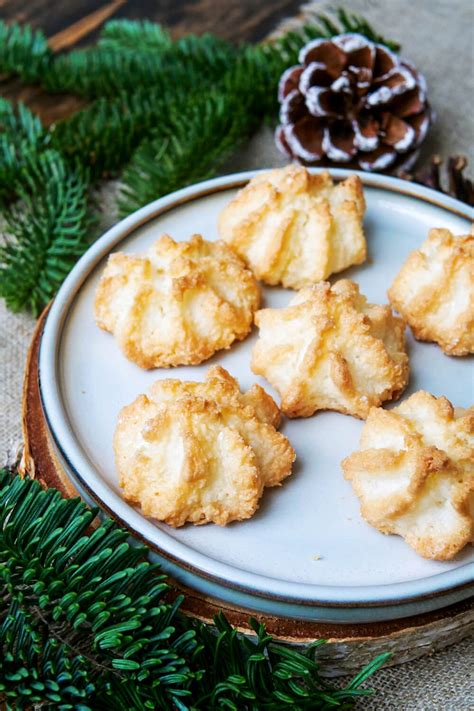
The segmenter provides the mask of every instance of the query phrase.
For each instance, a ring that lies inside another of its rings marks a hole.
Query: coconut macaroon
[[[259,310],[254,319],[261,332],[252,355],[252,371],[267,379],[280,394],[282,411],[290,417],[309,416],[318,410],[329,409],[363,418],[368,415],[370,407],[398,397],[406,386],[409,374],[408,358],[405,351],[404,320],[393,315],[389,306],[372,305],[360,294],[358,285],[348,280],[340,280],[332,286],[326,282],[302,290],[294,296],[287,308]]]
[[[418,250],[411,253],[408,257],[388,292],[389,298],[393,306],[400,312],[410,325],[416,338],[423,341],[433,341],[439,344],[446,355],[463,356],[474,352],[474,232],[464,236],[454,236],[448,229],[431,229],[428,237]]]
[[[445,397],[437,398],[427,392],[419,391],[390,411],[374,407],[370,412],[362,432],[359,451],[354,452],[341,463],[345,477],[350,480],[361,503],[361,514],[367,522],[385,534],[398,534],[423,557],[441,560],[452,559],[466,544],[474,542],[474,409],[455,409]]]
[[[260,302],[260,290],[254,277],[241,260],[225,243],[205,241],[200,235],[194,235],[188,242],[175,242],[169,235],[162,235],[144,255],[111,254],[97,288],[95,300],[95,318],[99,327],[113,333],[126,357],[143,368],[164,367],[186,364],[197,364],[209,358],[218,350],[228,348],[234,341],[245,338],[251,329],[254,313]]]
[[[222,525],[251,517],[257,509],[264,487],[277,486],[290,474],[295,454],[287,438],[277,431],[281,413],[272,398],[257,384],[245,393],[241,393],[237,381],[219,365],[209,368],[205,383],[172,380],[156,381],[148,395],[141,395],[131,404],[121,410],[114,438],[114,448],[120,484],[125,499],[141,506],[143,513],[175,527],[191,522],[197,524],[212,522]]]
[[[328,172],[313,175],[301,166],[291,165],[285,168],[262,173],[254,177],[222,211],[219,221],[219,234],[250,266],[257,278],[271,285],[281,284],[285,287],[299,289],[325,279],[330,275],[366,260],[366,244],[362,224],[365,207],[362,184],[358,176],[353,175],[335,186]]]

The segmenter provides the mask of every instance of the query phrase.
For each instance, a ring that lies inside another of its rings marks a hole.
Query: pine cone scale
[[[402,118],[410,117],[418,114],[422,112],[426,113],[426,106],[424,98],[418,87],[417,87],[412,90],[394,98],[389,104],[387,108],[393,113]]]
[[[359,164],[362,169],[368,171],[382,171],[386,170],[393,165],[397,157],[397,154],[395,150],[387,146],[379,146],[377,149],[360,155],[359,160]]]
[[[298,88],[300,77],[304,70],[304,67],[292,66],[287,69],[283,74],[279,82],[278,97],[279,101],[282,102],[290,92]]]
[[[373,74],[374,78],[382,78],[387,76],[397,65],[398,61],[396,55],[389,49],[380,45],[376,45],[376,55]]]
[[[293,89],[285,98],[281,104],[280,113],[280,121],[284,124],[295,123],[300,119],[304,117],[306,113],[306,104],[304,96],[297,90]]]
[[[408,119],[409,125],[411,125],[415,132],[416,138],[416,144],[417,146],[421,144],[426,136],[430,125],[430,118],[424,111]]]
[[[358,150],[364,152],[375,150],[379,144],[379,138],[378,136],[380,128],[380,123],[368,114],[366,116],[362,113],[357,120],[353,120],[352,124],[355,136],[355,144]]]
[[[320,62],[311,62],[302,72],[299,81],[299,87],[303,93],[307,91],[312,86],[329,87],[334,83],[334,78],[327,70],[326,65]]]
[[[356,154],[357,150],[355,143],[355,134],[350,123],[346,121],[337,122],[339,123],[334,122],[332,126],[324,129],[323,150],[330,159],[337,162],[348,162]]]
[[[391,114],[388,113],[383,116],[385,123],[384,129],[385,135],[384,142],[388,145],[393,147],[396,151],[400,153],[408,151],[413,145],[415,141],[416,135],[414,128],[401,119]]]
[[[345,114],[345,104],[343,94],[335,93],[328,89],[316,86],[311,86],[306,93],[306,106],[309,113],[316,117],[326,117],[343,118]]]
[[[329,40],[314,40],[307,45],[300,51],[299,58],[300,64],[307,66],[314,61],[325,65],[329,73],[336,78],[342,70],[345,64],[346,58],[344,53],[336,44]]]

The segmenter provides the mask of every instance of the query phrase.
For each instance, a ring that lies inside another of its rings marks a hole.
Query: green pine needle
[[[122,174],[122,188],[119,200],[120,214],[126,215],[153,200],[187,185],[212,177],[221,164],[233,153],[246,136],[250,136],[263,119],[256,106],[246,106],[245,96],[231,89],[226,92],[215,88],[201,94],[192,95],[168,117],[166,124],[151,132],[150,137],[142,142]]]
[[[119,199],[120,214],[124,216],[153,200],[187,185],[213,176],[216,170],[243,139],[241,122],[245,122],[246,118],[236,110],[234,114],[229,114],[229,108],[236,109],[233,99],[211,91],[208,95],[193,102],[175,123],[169,122],[165,130],[157,132],[141,143],[125,169],[122,178],[123,185]],[[195,163],[196,154],[201,158]]]
[[[22,182],[17,185],[18,201],[3,211],[5,245],[0,247],[0,294],[5,300],[9,308],[15,311],[27,308],[37,315],[55,294],[62,282],[90,242],[90,230],[92,221],[88,205],[88,184],[78,171],[70,168],[59,153],[49,149],[36,157],[27,159],[22,172]]]
[[[43,127],[40,120],[23,104],[19,102],[15,108],[8,100],[0,98],[0,203],[11,200],[15,194],[23,172],[30,159],[44,149],[48,143],[50,137]]]
[[[121,92],[112,98],[99,98],[70,117],[57,123],[51,131],[52,145],[69,161],[80,162],[87,167],[93,179],[106,177],[117,172],[130,158],[134,150],[156,125],[167,121],[167,117],[170,107],[161,91],[145,89],[131,93]],[[174,101],[181,92],[175,92]]]
[[[145,20],[136,21],[124,20],[111,20],[106,23],[101,31],[98,43],[99,46],[117,50],[124,49],[138,50],[142,51],[147,50],[152,52],[168,50],[172,47],[172,40],[170,34],[158,24]]]
[[[57,57],[43,77],[42,84],[48,91],[77,93],[92,98],[108,96],[113,98],[119,91],[134,91],[141,87],[165,91],[170,85],[183,88],[183,83],[188,86],[206,76],[208,81],[219,78],[231,65],[238,51],[231,44],[211,35],[194,36],[190,35],[177,41],[170,46],[163,43],[157,45],[155,51],[150,50],[150,44],[138,48],[109,41],[94,47],[78,50]]]
[[[0,697],[19,710],[37,704],[51,708],[102,711],[160,709],[202,711],[227,708],[236,711],[307,711],[334,707],[348,708],[359,695],[372,692],[359,686],[387,660],[386,654],[371,662],[345,689],[335,689],[320,678],[316,651],[322,640],[303,653],[274,644],[262,624],[249,620],[256,637],[252,640],[240,635],[221,614],[215,620],[214,630],[179,613],[180,597],[170,603],[167,579],[146,558],[146,548],[129,544],[128,533],[107,519],[92,528],[95,513],[79,499],[64,499],[55,489],[43,490],[36,481],[21,479],[8,470],[0,470],[0,681]]]
[[[0,21],[0,74],[8,75],[12,74],[20,76],[25,82],[36,81],[40,80],[43,70],[50,60],[51,54],[46,38],[42,32],[34,30],[27,25],[22,26],[16,23],[8,24]]]

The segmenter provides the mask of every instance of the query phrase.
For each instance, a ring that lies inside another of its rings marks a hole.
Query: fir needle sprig
[[[20,25],[16,23],[8,24],[0,21],[0,75],[18,75],[26,82],[39,82],[44,69],[49,63],[53,55],[48,45],[46,37],[41,31],[34,30],[28,25]]]
[[[38,314],[43,306],[53,297],[66,276],[90,242],[93,219],[90,211],[88,197],[88,182],[79,169],[71,168],[57,151],[48,150],[33,157],[26,157],[21,175],[17,180],[16,192],[18,200],[4,210],[4,243],[0,248],[0,293],[11,310],[16,311],[27,308],[34,314]]]
[[[0,204],[7,202],[15,196],[17,187],[23,180],[22,176],[29,159],[39,154],[47,145],[49,141],[49,135],[44,129],[39,119],[21,102],[15,107],[7,100],[0,98]]]
[[[172,47],[173,41],[170,34],[159,24],[146,20],[142,20],[127,22],[120,20],[111,20],[105,24],[100,33],[98,41],[98,45],[102,47],[108,47],[114,49],[135,49],[139,48],[143,51],[147,50],[152,52],[168,50]]]

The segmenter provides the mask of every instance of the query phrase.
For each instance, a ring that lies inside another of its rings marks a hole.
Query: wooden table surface
[[[102,24],[109,19],[148,19],[163,24],[175,38],[190,33],[211,32],[231,41],[258,41],[272,31],[280,21],[297,13],[302,0],[273,0],[266,2],[259,0],[66,0],[57,3],[47,0],[0,0],[0,19],[9,22],[29,23],[33,27],[42,30],[48,38],[52,48],[57,51],[93,43]],[[36,87],[25,87],[15,80],[0,80],[0,95],[12,100],[22,100],[48,124],[73,112],[83,103],[74,97],[63,95],[48,96]]]

